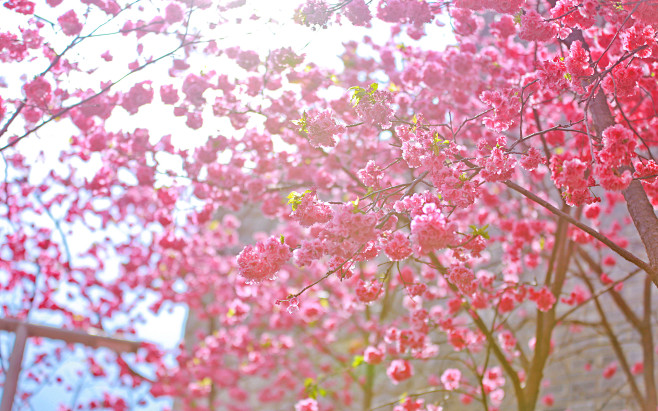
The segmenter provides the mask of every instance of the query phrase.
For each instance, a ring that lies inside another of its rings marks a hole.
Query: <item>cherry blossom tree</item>
[[[90,378],[124,387],[62,405],[61,409],[127,409],[148,403],[128,394],[148,390],[150,398],[175,398],[182,408],[198,410],[294,409],[300,411],[361,409],[432,410],[460,408],[533,410],[560,402],[546,376],[552,367],[586,358],[590,349],[603,348],[613,360],[603,363],[585,362],[584,371],[619,383],[596,403],[645,410],[656,410],[654,296],[658,282],[658,167],[651,148],[658,143],[658,43],[658,3],[654,0],[451,0],[305,1],[280,19],[245,0],[84,0],[80,2],[6,0],[3,12],[15,25],[0,31],[0,59],[7,68],[0,91],[0,151],[3,161],[0,213],[0,279],[3,316],[81,330],[95,330],[148,340],[136,355],[85,356]],[[288,44],[246,47],[237,28],[248,22],[266,32],[291,26],[308,36],[355,27],[374,34],[344,43],[341,69],[325,68]],[[56,373],[70,347],[37,346],[33,363],[26,365],[17,399],[27,406],[44,384],[76,385]],[[182,305],[188,309],[196,328],[176,350],[168,350],[137,331],[145,320]],[[455,37],[448,47],[437,47],[439,35]]]

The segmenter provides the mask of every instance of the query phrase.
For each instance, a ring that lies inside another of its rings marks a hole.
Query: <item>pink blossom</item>
[[[135,114],[141,106],[151,103],[154,95],[154,90],[150,87],[152,81],[144,81],[133,86],[126,95],[124,94],[120,105],[131,114]]]
[[[568,88],[568,83],[566,65],[562,59],[556,56],[553,60],[541,61],[539,63],[538,79],[541,86],[546,89],[559,92]]]
[[[51,90],[51,86],[42,76],[35,78],[32,82],[27,83],[23,86],[26,96],[32,103],[40,107],[46,107],[52,98]]]
[[[571,77],[571,81],[574,83],[579,84],[580,79],[583,77],[592,75],[594,71],[592,67],[590,67],[589,60],[589,56],[587,52],[583,47],[580,41],[576,40],[571,45],[569,55],[565,60],[565,66],[567,71]]]
[[[322,240],[318,239],[314,239],[310,240],[303,240],[300,247],[294,251],[294,260],[297,265],[301,267],[308,266],[314,261],[318,260],[327,252],[327,248]]]
[[[368,187],[379,188],[380,186],[380,181],[384,178],[384,173],[374,160],[369,160],[365,167],[357,172],[357,175],[362,182]]]
[[[551,394],[547,394],[542,398],[542,402],[545,406],[549,407],[553,406],[554,402],[554,396]]]
[[[600,160],[605,164],[612,167],[616,167],[630,163],[631,159],[634,155],[634,151],[637,144],[637,139],[634,133],[621,124],[616,124],[605,129],[602,134],[603,149],[598,154]]]
[[[318,404],[316,400],[311,398],[305,398],[307,399],[299,400],[295,405],[295,411],[318,411],[319,409]]]
[[[382,290],[382,285],[379,281],[375,280],[371,280],[370,282],[366,282],[362,280],[360,280],[357,287],[355,291],[357,296],[360,301],[365,303],[369,303],[376,300],[381,294]]]
[[[294,211],[292,211],[290,216],[304,226],[310,226],[317,223],[325,223],[331,220],[332,216],[332,211],[328,204],[318,200],[315,191],[307,193],[301,198],[301,202],[296,207]]]
[[[345,7],[344,12],[345,15],[352,24],[356,26],[369,26],[372,16],[369,8],[366,4],[365,0],[353,0]]]
[[[629,52],[644,46],[648,46],[636,53],[637,56],[643,58],[650,57],[652,53],[652,49],[651,44],[654,42],[655,30],[651,25],[644,26],[637,24],[622,32],[621,37],[624,50]]]
[[[514,166],[516,163],[515,159],[510,156],[503,148],[498,146],[493,148],[489,156],[479,159],[479,165],[484,166],[480,173],[485,180],[490,182],[503,181],[510,179],[514,172]]]
[[[462,265],[453,265],[448,268],[447,275],[447,279],[459,289],[463,293],[469,295],[474,293],[477,287],[477,283],[475,280],[475,276],[473,272],[468,268]]]
[[[255,247],[251,245],[246,246],[240,253],[237,258],[238,270],[239,274],[245,278],[248,283],[256,284],[266,279],[272,280],[276,278],[276,274],[284,263],[288,261],[291,255],[289,247],[274,237],[270,237],[269,239],[263,242],[258,242]]]
[[[631,371],[634,375],[638,375],[643,373],[644,367],[644,363],[641,361],[637,361],[639,362],[634,363],[632,367],[631,366]]]
[[[642,77],[642,69],[636,66],[630,66],[626,67],[622,65],[618,65],[602,80],[602,87],[607,93],[616,95],[618,97],[632,97],[638,91],[637,84],[638,80]]]
[[[612,378],[616,372],[617,370],[617,365],[615,362],[611,362],[613,363],[608,364],[604,370],[602,376],[603,374],[603,378],[608,379]]]
[[[165,19],[168,24],[173,24],[177,22],[182,21],[184,17],[183,11],[179,5],[174,3],[169,3],[165,9]]]
[[[306,121],[306,127],[310,144],[316,148],[321,146],[332,147],[336,146],[337,142],[336,138],[334,136],[342,134],[346,131],[345,127],[336,123],[330,111],[324,111],[310,117]]]
[[[502,131],[506,130],[513,125],[516,120],[520,115],[521,101],[519,91],[514,89],[502,89],[504,90],[483,91],[480,96],[480,100],[484,103],[493,108],[493,113],[486,116],[483,121],[485,126],[495,131]]]
[[[295,12],[294,20],[296,23],[315,28],[315,25],[326,29],[331,12],[325,0],[307,0],[305,4],[301,5]]]
[[[408,397],[404,399],[403,403],[394,407],[392,411],[420,411],[424,409],[424,405],[425,401],[424,399],[416,399]]]
[[[412,377],[413,373],[413,368],[411,364],[406,360],[400,359],[394,359],[390,364],[386,372],[392,383],[396,385],[401,382]]]
[[[478,24],[479,20],[477,16],[473,14],[469,9],[463,9],[456,8],[451,11],[455,33],[464,36],[468,36],[475,33],[479,29]]]
[[[588,16],[586,11],[579,7],[579,0],[558,0],[550,12],[552,18],[556,18],[561,17],[560,21],[568,27],[577,27],[581,29],[586,29],[592,26],[596,21],[596,16]]]
[[[532,9],[525,11],[521,18],[521,28],[519,32],[519,38],[528,41],[546,42],[556,37],[558,30],[558,26],[552,22],[546,22],[538,12]]]
[[[450,368],[445,370],[441,376],[441,381],[445,389],[451,391],[456,389],[460,387],[461,374],[460,369]]]
[[[173,85],[163,85],[160,89],[160,94],[163,104],[175,104],[179,99],[177,91]]]
[[[281,72],[287,68],[294,67],[302,62],[304,58],[303,56],[298,56],[290,47],[273,50],[270,54],[269,60],[273,67],[277,72]]]
[[[539,165],[544,163],[545,159],[539,150],[531,146],[528,150],[525,155],[520,162],[521,166],[525,169],[531,171],[536,169]]]
[[[549,311],[552,308],[556,301],[555,297],[546,286],[542,287],[538,292],[533,289],[529,289],[529,299],[537,304],[538,310],[545,312]]]
[[[7,8],[15,11],[22,14],[29,15],[34,13],[35,3],[31,1],[27,0],[7,0],[3,5]]]
[[[203,93],[211,86],[205,79],[194,74],[189,74],[185,79],[182,86],[182,91],[186,96],[186,100],[192,104],[192,105],[199,106],[206,102],[203,97]]]
[[[601,186],[607,190],[618,191],[625,190],[630,184],[632,180],[632,175],[630,170],[625,170],[622,172],[617,170],[610,165],[606,164],[597,164],[594,169],[594,173],[598,180]]]
[[[260,59],[259,55],[255,51],[247,50],[243,50],[238,53],[236,61],[239,66],[248,71],[252,71],[256,69],[260,63]]]
[[[366,363],[375,365],[381,363],[385,356],[385,352],[382,350],[372,346],[370,346],[365,349],[364,354],[364,360]]]
[[[490,28],[493,35],[503,38],[506,38],[515,34],[516,32],[516,26],[514,22],[514,18],[509,15],[502,15],[498,21],[495,21],[490,24]]]
[[[411,239],[414,245],[414,248],[418,254],[423,255],[433,251],[447,247],[455,242],[455,229],[453,224],[448,222],[433,202],[423,205],[423,214],[414,217],[411,223]]]
[[[386,242],[384,249],[384,251],[391,261],[400,261],[405,259],[411,255],[413,251],[410,241],[404,233],[400,231],[395,231],[389,238]]]
[[[425,2],[421,2],[413,0],[383,0],[378,4],[377,17],[382,20],[393,23],[409,23],[419,27],[426,23],[432,22],[432,15],[429,5]]]
[[[391,122],[394,113],[390,105],[392,101],[392,95],[390,92],[386,91],[377,90],[370,96],[365,97],[360,100],[356,107],[357,114],[365,123],[385,129],[391,127],[392,123]]]
[[[83,26],[79,21],[76,14],[73,10],[69,10],[69,11],[62,15],[57,19],[59,23],[62,28],[63,33],[69,36],[75,36],[79,34],[82,30]]]

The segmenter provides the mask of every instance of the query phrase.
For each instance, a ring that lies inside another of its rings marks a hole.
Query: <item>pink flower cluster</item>
[[[382,291],[382,285],[379,281],[375,280],[371,280],[370,282],[366,282],[362,280],[360,280],[355,291],[358,299],[362,302],[367,303],[374,301],[378,298]]]
[[[302,225],[307,227],[317,223],[325,223],[331,220],[332,216],[332,211],[328,204],[322,201],[319,201],[315,192],[310,192],[303,195],[301,202],[290,215],[293,219],[297,221]]]
[[[400,261],[405,259],[412,254],[412,249],[411,242],[404,233],[400,231],[395,231],[389,238],[386,242],[384,249],[384,251],[391,261]]]
[[[550,12],[552,18],[556,18],[561,17],[560,21],[565,25],[569,27],[577,27],[582,29],[586,29],[592,26],[596,21],[596,16],[589,15],[587,7],[580,7],[580,0],[558,0]]]
[[[307,0],[307,2],[296,10],[294,20],[296,23],[315,28],[316,25],[326,29],[331,13],[328,4],[323,0]]]
[[[394,359],[391,363],[387,369],[386,373],[391,380],[394,385],[396,385],[400,382],[408,379],[412,377],[413,373],[413,368],[410,363],[406,360],[400,359]]]
[[[391,120],[395,111],[391,108],[392,98],[392,92],[378,90],[373,93],[371,97],[366,97],[362,98],[356,107],[357,113],[364,122],[368,124],[386,129],[392,126]]]
[[[642,76],[642,69],[636,66],[625,67],[624,65],[618,65],[602,80],[602,86],[605,92],[618,97],[631,97],[638,91],[637,82]]]
[[[632,180],[632,175],[630,170],[625,170],[621,172],[610,166],[605,164],[597,164],[594,170],[595,175],[598,180],[600,185],[607,190],[616,191],[621,191],[627,188],[630,184]]]
[[[507,154],[505,150],[501,147],[498,146],[493,148],[489,156],[479,159],[479,165],[484,166],[479,175],[487,181],[491,182],[504,181],[510,179],[514,172],[514,167],[516,163],[516,160]]]
[[[516,119],[520,116],[521,102],[520,94],[517,89],[508,89],[496,90],[492,91],[488,90],[481,93],[480,98],[481,101],[493,108],[493,113],[483,118],[483,122],[486,127],[498,132],[506,130],[513,125]]]
[[[358,26],[368,26],[372,18],[372,16],[369,8],[365,1],[366,0],[352,0],[345,8],[343,12],[344,14],[353,25]]]
[[[532,147],[528,149],[528,150],[525,156],[521,159],[520,163],[523,168],[529,171],[535,170],[540,164],[544,164],[545,160],[544,156],[541,153],[538,149]]]
[[[556,298],[546,286],[542,287],[538,292],[531,288],[528,291],[529,296],[529,300],[533,301],[536,303],[538,310],[545,312],[549,311],[552,308],[556,301]]]
[[[426,23],[432,22],[432,14],[428,3],[423,1],[411,0],[384,0],[379,3],[377,13],[377,17],[384,21],[394,23],[409,23],[419,27]]]
[[[461,379],[461,372],[459,369],[449,368],[444,371],[440,378],[443,385],[446,390],[451,391],[459,388]]]
[[[444,248],[456,242],[455,225],[447,221],[441,212],[434,203],[426,203],[422,209],[422,214],[415,216],[411,223],[411,237],[416,252],[420,255],[425,255],[433,251]]]
[[[555,92],[560,92],[568,88],[569,82],[567,78],[567,72],[565,62],[558,57],[556,57],[552,60],[542,61],[539,62],[538,78],[540,84],[544,89]]]
[[[623,32],[621,35],[622,44],[625,51],[632,51],[643,46],[649,46],[639,51],[635,54],[641,58],[651,57],[652,51],[651,44],[655,44],[655,29],[650,25],[644,26],[636,24]]]
[[[247,280],[247,283],[256,284],[266,279],[272,280],[276,278],[276,274],[284,263],[288,261],[291,255],[290,248],[275,237],[271,237],[265,241],[257,243],[255,247],[251,245],[246,246],[240,253],[237,258],[238,270],[239,274]]]
[[[69,11],[57,18],[58,22],[62,28],[63,33],[68,36],[76,36],[82,31],[83,25],[80,23],[74,10],[69,10]]]
[[[383,349],[381,349],[371,346],[370,346],[365,349],[363,356],[366,363],[375,365],[381,363],[385,357],[385,353]]]
[[[270,55],[269,60],[273,67],[276,72],[281,72],[287,68],[295,66],[303,61],[303,55],[299,56],[289,47],[277,49],[272,51]]]
[[[28,83],[26,83],[23,87],[26,96],[31,103],[44,109],[52,99],[51,86],[43,77],[39,76],[32,81]]]
[[[366,165],[366,167],[358,171],[357,175],[362,182],[368,187],[379,188],[380,186],[380,182],[384,176],[384,173],[374,160],[369,160]]]
[[[571,77],[571,82],[579,86],[579,82],[582,77],[593,75],[594,71],[589,62],[590,58],[587,52],[583,47],[580,41],[574,41],[571,45],[569,55],[565,60],[565,66],[568,73]]]
[[[637,139],[633,132],[621,124],[617,124],[607,128],[603,131],[602,136],[603,149],[598,154],[599,160],[609,166],[616,167],[627,164],[630,164],[632,156],[634,156],[634,151],[637,145]]]
[[[294,260],[297,265],[301,267],[308,266],[314,261],[318,260],[327,252],[327,248],[322,239],[316,239],[309,240],[302,240],[300,247],[294,251]]]
[[[131,88],[127,94],[124,94],[121,103],[122,107],[131,114],[136,114],[140,107],[149,103],[153,100],[154,92],[150,86],[152,81],[144,81],[136,84]]]
[[[504,39],[515,34],[517,30],[513,17],[509,15],[502,15],[500,20],[492,22],[490,26],[491,33],[496,36]]]
[[[252,71],[256,69],[260,63],[260,58],[257,52],[250,50],[242,50],[237,53],[236,59],[236,63],[242,68],[248,71]]]
[[[350,203],[343,206],[337,210],[331,223],[332,225],[331,229],[337,234],[346,239],[348,238],[361,244],[374,240],[376,238],[378,231],[375,227],[377,223],[377,215],[355,211],[354,205]]]
[[[342,125],[340,125],[333,119],[330,111],[324,111],[306,119],[306,128],[308,132],[309,141],[312,146],[317,148],[321,146],[332,147],[336,146],[337,142],[336,138],[334,136],[344,133],[347,129]]]
[[[551,22],[546,22],[538,12],[532,9],[526,10],[525,14],[521,16],[521,27],[519,31],[519,38],[527,41],[546,42],[556,37],[559,29],[555,23]]]
[[[553,171],[553,179],[556,185],[561,188],[563,187],[572,190],[581,190],[587,188],[588,184],[585,174],[588,168],[588,164],[578,158],[567,158],[555,156],[551,158],[551,168]]]
[[[490,9],[502,13],[512,14],[517,13],[526,0],[456,0],[455,7],[466,8],[474,10]]]
[[[474,273],[470,269],[460,264],[449,266],[447,273],[447,279],[453,284],[464,294],[469,295],[473,294],[476,290],[477,286],[477,282]]]
[[[307,398],[297,402],[295,405],[295,411],[317,411],[320,409],[316,400],[311,398]]]

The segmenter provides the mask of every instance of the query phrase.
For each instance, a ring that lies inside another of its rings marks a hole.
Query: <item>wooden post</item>
[[[18,384],[27,338],[31,336],[36,336],[60,340],[70,343],[78,343],[96,348],[103,347],[108,348],[118,353],[131,352],[136,352],[141,345],[139,342],[119,339],[75,330],[70,330],[27,323],[17,319],[0,319],[0,330],[14,332],[16,336],[10,359],[10,366],[5,379],[0,407],[0,411],[12,411],[14,399]]]

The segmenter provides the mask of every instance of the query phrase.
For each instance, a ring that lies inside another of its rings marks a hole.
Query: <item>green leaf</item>
[[[356,355],[353,360],[352,363],[352,367],[355,368],[356,368],[363,363],[364,363],[364,357],[361,355]]]
[[[307,113],[304,111],[302,116],[303,117],[298,120],[292,120],[291,122],[296,125],[299,126],[301,132],[306,133],[308,133],[307,127],[308,123],[307,124],[308,117]]]
[[[378,83],[372,83],[370,86],[370,88],[371,90],[369,94],[371,94],[378,89]]]
[[[520,11],[513,16],[514,23],[518,24],[516,25],[521,25],[521,23],[522,11]]]
[[[349,90],[353,90],[354,92],[353,96],[351,98],[352,101],[354,101],[354,106],[357,106],[363,97],[364,97],[368,94],[366,90],[361,87],[357,86],[353,86],[348,89]]]
[[[280,235],[280,240],[281,244],[284,244],[285,243],[285,239],[284,235]]]
[[[488,230],[489,225],[488,224],[484,226],[480,228],[479,228],[475,225],[469,225],[470,229],[471,227],[472,233],[470,233],[474,236],[480,236],[486,239],[489,239],[490,237],[487,230]]]
[[[297,208],[301,203],[305,195],[311,192],[311,190],[307,190],[303,193],[299,193],[295,191],[292,191],[287,197],[288,201],[287,204],[290,204],[292,208],[292,211],[296,211]]]
[[[365,212],[359,209],[359,198],[357,198],[357,199],[350,202],[353,204],[353,208],[352,213],[358,213],[365,214]]]

